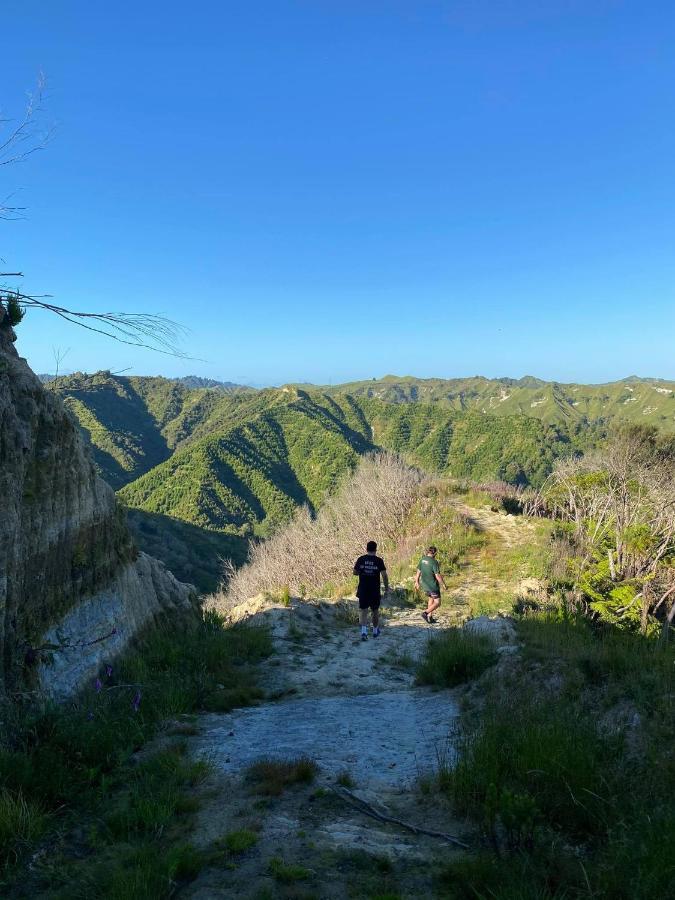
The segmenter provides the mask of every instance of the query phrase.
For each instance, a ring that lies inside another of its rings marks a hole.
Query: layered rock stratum
[[[54,695],[72,693],[105,662],[114,658],[144,625],[170,611],[191,609],[195,589],[176,580],[160,561],[137,551],[112,489],[97,474],[74,418],[68,413],[58,395],[45,388],[13,346],[16,336],[0,303],[0,693],[37,688]]]

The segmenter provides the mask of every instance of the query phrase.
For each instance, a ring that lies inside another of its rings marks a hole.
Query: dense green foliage
[[[474,377],[462,379],[421,379],[410,377],[388,376],[382,379],[351,383],[322,389],[332,394],[348,393],[358,398],[369,397],[395,403],[431,402],[463,411],[472,410],[480,413],[501,416],[523,415],[540,419],[549,424],[581,424],[629,422],[654,425],[665,431],[675,431],[675,383],[656,379],[643,379],[632,377],[605,384],[591,385],[548,382],[529,376],[519,379]]]
[[[223,578],[223,560],[228,559],[238,566],[245,562],[250,541],[241,535],[201,528],[178,519],[139,509],[128,509],[127,515],[130,528],[136,542],[145,552],[164,561],[167,566],[179,580],[193,584],[203,593],[213,592]]]
[[[197,621],[182,620],[149,632],[124,659],[103,671],[93,685],[73,704],[42,707],[27,705],[6,710],[0,754],[0,892],[13,887],[16,896],[37,896],[45,883],[53,889],[61,885],[67,897],[165,897],[171,894],[172,880],[187,876],[193,849],[181,847],[194,806],[189,789],[207,772],[204,764],[184,760],[180,745],[138,760],[137,753],[152,737],[163,720],[203,709],[223,711],[252,703],[261,696],[252,665],[272,652],[269,632],[250,626],[226,627],[213,613]],[[51,852],[31,867],[30,884],[15,883],[15,863],[29,856],[46,832],[53,832]],[[74,830],[62,848],[59,842]],[[68,850],[75,839],[75,853]]]
[[[290,518],[297,506],[305,504],[315,511],[362,454],[379,447],[394,450],[429,471],[478,478],[501,478],[516,483],[541,483],[557,456],[572,449],[570,437],[561,430],[521,416],[498,419],[425,403],[402,405],[362,398],[294,389],[231,392],[191,389],[167,379],[122,378],[101,372],[98,376],[72,376],[55,383],[91,441],[101,473],[121,489],[120,496],[130,507],[206,529],[245,536],[253,532],[264,534]],[[158,553],[158,543],[148,534],[160,526],[157,519],[153,526],[135,524],[141,548]],[[197,573],[193,578],[210,581],[212,573],[200,572],[201,562],[185,560],[184,573],[192,566]],[[171,555],[160,552],[160,556],[171,566]]]
[[[557,520],[556,534],[560,547],[570,549],[568,566],[557,578],[562,588],[569,587],[587,603],[594,615],[620,627],[649,633],[675,619],[675,450],[671,436],[666,439],[653,428],[627,426],[617,432],[600,451],[577,460],[569,460],[557,467],[546,487],[536,499],[542,509]]]
[[[177,452],[166,462],[122,490],[119,495],[131,506],[175,517],[205,528],[248,533],[252,526],[270,528],[288,520],[297,506],[306,504],[315,510],[346,473],[354,467],[360,455],[373,448],[368,440],[310,397],[301,395],[287,403],[275,403],[272,408],[229,430],[192,442]]]
[[[159,556],[181,576],[209,590],[219,575],[207,558],[215,546],[211,538],[193,542],[190,550],[173,521],[244,540],[252,534],[269,534],[305,503],[314,512],[362,454],[376,448],[393,450],[426,471],[482,481],[498,479],[517,485],[541,486],[558,458],[596,445],[605,436],[607,424],[614,418],[652,420],[669,429],[671,393],[666,383],[631,380],[603,386],[555,385],[529,378],[518,381],[477,379],[450,381],[389,378],[320,390],[295,387],[262,390],[191,387],[179,380],[115,376],[105,372],[90,376],[79,374],[58,379],[49,388],[60,392],[90,441],[98,468],[128,506],[152,515],[132,520],[140,548]],[[241,560],[243,547],[230,541],[219,544],[217,554]],[[165,525],[168,540],[161,537]]]

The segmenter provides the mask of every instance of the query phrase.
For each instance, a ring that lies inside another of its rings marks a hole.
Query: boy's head
[[[367,542],[366,547],[366,551],[369,553],[375,553],[377,549],[377,543],[372,540]]]
[[[431,556],[435,556],[437,552],[437,547],[432,545],[427,548],[427,554]]]

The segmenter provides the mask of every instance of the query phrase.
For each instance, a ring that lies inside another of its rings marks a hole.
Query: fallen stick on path
[[[445,833],[426,829],[403,821],[379,811],[344,787],[330,789],[344,801],[357,810],[382,822],[399,826],[416,834],[438,838],[466,849],[470,846],[458,838]]]

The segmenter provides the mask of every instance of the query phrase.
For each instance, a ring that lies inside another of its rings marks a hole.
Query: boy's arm
[[[447,590],[446,585],[441,572],[440,569],[440,565],[435,573],[435,577],[440,586],[445,590]]]
[[[419,567],[416,571],[415,576],[414,586],[415,590],[419,590],[420,586],[420,582],[421,574]]]
[[[386,569],[383,569],[381,573],[383,582],[385,596],[389,591],[389,586],[388,575]]]

